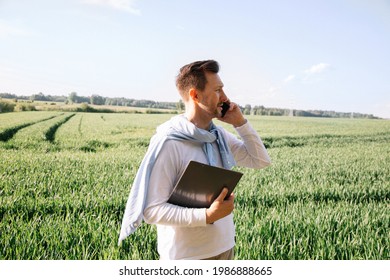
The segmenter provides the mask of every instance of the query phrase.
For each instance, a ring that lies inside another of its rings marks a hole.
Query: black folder
[[[230,195],[243,175],[243,173],[218,167],[212,166],[194,161],[190,161],[185,170],[179,179],[170,196],[168,203],[191,208],[208,208],[221,192],[225,186],[229,190],[226,198]]]

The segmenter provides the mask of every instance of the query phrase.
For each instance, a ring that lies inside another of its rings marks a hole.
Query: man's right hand
[[[228,188],[224,188],[220,194],[214,201],[208,209],[206,209],[206,222],[207,224],[211,224],[220,219],[228,215],[233,212],[234,206],[234,197],[233,192],[225,201],[225,198],[228,192]]]

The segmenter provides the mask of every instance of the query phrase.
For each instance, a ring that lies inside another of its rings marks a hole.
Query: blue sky
[[[0,91],[23,95],[29,95],[41,92],[47,95],[68,95],[71,91],[83,96],[96,95],[165,101],[179,101],[179,96],[174,85],[174,80],[178,70],[182,65],[196,60],[217,59],[221,66],[220,75],[225,85],[225,90],[231,100],[243,106],[247,104],[284,108],[329,110],[366,113],[390,119],[390,0],[320,0],[316,1],[280,0],[269,1],[261,0],[181,0],[51,0],[0,0]]]

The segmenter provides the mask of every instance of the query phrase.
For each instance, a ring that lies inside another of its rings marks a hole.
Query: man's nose
[[[225,102],[229,100],[226,95],[224,91],[222,89],[221,91],[220,100],[221,102]]]

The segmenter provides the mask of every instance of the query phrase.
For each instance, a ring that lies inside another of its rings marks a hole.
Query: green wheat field
[[[155,227],[144,223],[138,231],[123,242],[120,248],[117,243],[124,208],[133,179],[157,125],[174,116],[169,114],[74,113],[38,111],[0,114],[0,259],[11,260],[58,260],[158,259]],[[389,260],[390,234],[390,120],[380,120],[247,116],[264,141],[273,162],[271,166],[261,170],[238,168],[244,175],[236,190],[236,203],[234,213],[236,228],[235,258],[241,260],[337,260],[346,259]],[[232,132],[232,128],[217,121]]]

